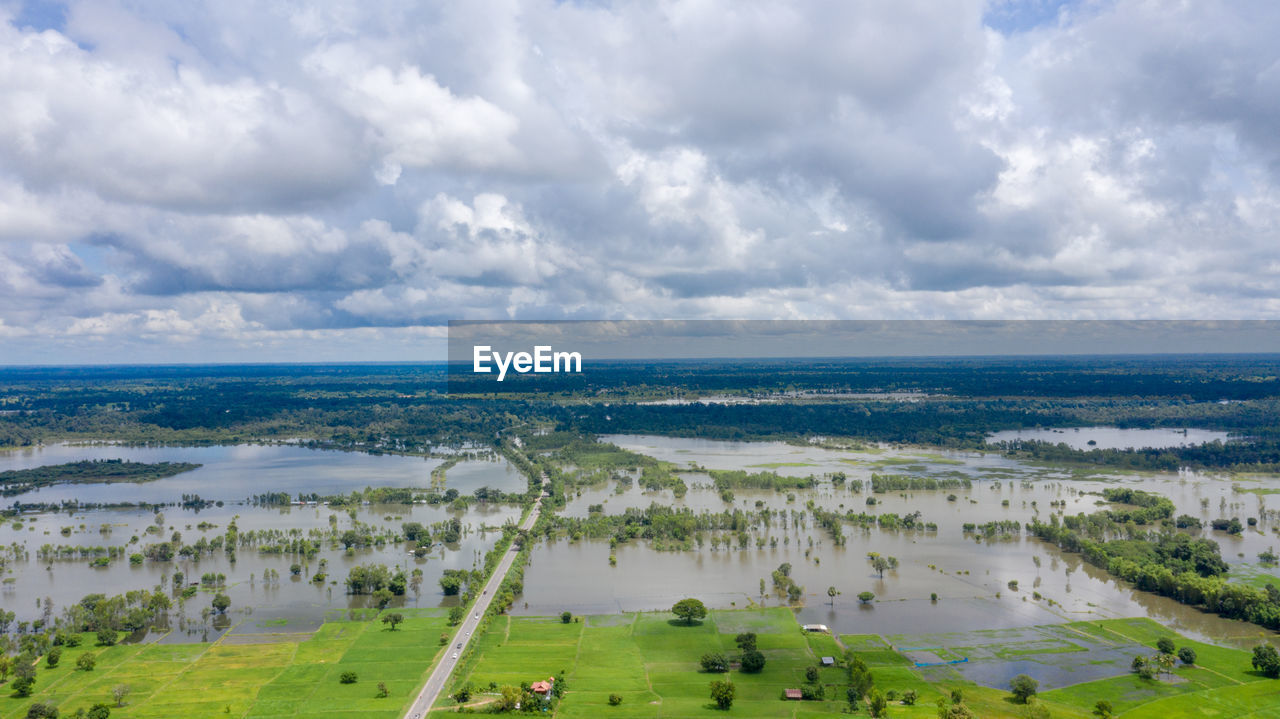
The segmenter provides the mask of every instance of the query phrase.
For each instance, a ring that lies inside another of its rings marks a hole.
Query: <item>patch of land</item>
[[[566,625],[557,617],[496,617],[454,676],[450,693],[466,684],[476,690],[472,703],[503,686],[515,686],[564,674],[566,690],[553,715],[559,717],[725,717],[710,701],[709,682],[728,678],[736,685],[736,698],[728,715],[759,717],[831,716],[848,713],[846,650],[871,668],[877,690],[900,697],[909,690],[917,693],[914,706],[891,700],[885,717],[936,717],[936,701],[960,688],[969,707],[979,717],[1023,717],[1027,708],[1012,702],[1007,680],[1022,672],[1040,680],[1040,702],[1053,717],[1090,718],[1097,700],[1108,700],[1122,717],[1255,717],[1280,715],[1280,681],[1266,679],[1250,667],[1250,653],[1187,640],[1147,619],[1102,620],[1016,629],[883,637],[874,634],[833,636],[803,632],[788,608],[712,611],[705,620],[688,625],[667,614],[650,613],[581,617]],[[714,674],[700,671],[699,658],[710,651],[736,657],[735,635],[754,631],[767,662],[763,672]],[[1155,655],[1155,641],[1166,636],[1198,653],[1196,666],[1179,665],[1164,679],[1144,680],[1128,669],[1134,655]],[[785,701],[782,690],[807,686],[805,668],[819,665],[822,656],[836,657],[839,667],[818,669],[823,701]],[[956,663],[917,667],[918,655]],[[437,712],[457,705],[451,699],[441,698]],[[620,706],[607,703],[610,693],[623,697]],[[1271,701],[1276,713],[1257,712]]]
[[[371,611],[364,620],[327,621],[313,635],[286,634],[264,635],[261,642],[245,644],[225,640],[211,643],[95,646],[95,634],[85,633],[80,647],[65,648],[56,668],[39,661],[35,691],[30,698],[14,697],[9,685],[0,685],[0,719],[21,719],[34,702],[52,702],[64,717],[103,701],[112,706],[112,718],[161,719],[207,717],[240,717],[248,719],[283,719],[287,717],[324,717],[362,719],[400,719],[441,652],[440,635],[448,630],[446,611],[402,609],[405,621],[392,632]],[[111,688],[121,685],[130,687],[124,706],[116,709]],[[77,669],[77,659],[85,653],[96,655],[96,667],[90,671]],[[357,673],[356,683],[341,684],[338,677],[347,670]],[[378,697],[378,682],[385,683],[389,693],[386,698]]]
[[[169,477],[199,468],[201,464],[182,462],[164,462],[148,463],[111,459],[105,460],[89,460],[0,472],[0,494],[7,496],[42,487],[68,483],[142,482]]]

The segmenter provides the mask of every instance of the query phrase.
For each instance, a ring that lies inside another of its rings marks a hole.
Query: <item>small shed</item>
[[[825,656],[820,658],[821,666],[826,667],[831,667],[835,666],[835,659],[830,656]]]
[[[824,624],[806,624],[802,627],[804,631],[810,632],[829,633],[829,628]]]
[[[788,688],[784,690],[784,695],[787,700],[801,700],[803,697],[802,691],[797,688]]]

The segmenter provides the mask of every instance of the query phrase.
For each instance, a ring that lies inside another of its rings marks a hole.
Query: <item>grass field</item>
[[[490,686],[517,685],[565,673],[567,690],[553,715],[567,719],[659,717],[771,717],[797,719],[848,714],[844,666],[819,669],[825,701],[785,701],[781,691],[806,685],[805,670],[827,655],[842,661],[847,648],[868,665],[881,692],[914,690],[919,697],[914,707],[892,701],[885,716],[904,719],[936,717],[936,702],[958,687],[977,717],[1026,717],[1026,708],[1013,703],[1005,683],[1013,670],[1045,676],[1038,701],[1056,719],[1090,719],[1097,700],[1109,700],[1120,717],[1139,719],[1280,719],[1280,681],[1265,679],[1250,667],[1248,652],[1190,641],[1147,619],[1118,619],[1009,629],[894,636],[806,634],[790,609],[712,611],[706,619],[689,626],[663,613],[590,616],[565,625],[559,618],[498,616],[489,622],[453,678],[452,687],[470,683],[480,692],[472,701],[483,702]],[[58,668],[39,667],[35,695],[21,700],[0,688],[0,719],[20,719],[33,701],[53,701],[66,717],[97,702],[112,703],[111,688],[124,683],[132,690],[112,717],[242,717],[256,719],[317,717],[400,718],[440,652],[439,635],[449,629],[442,611],[408,610],[404,624],[393,633],[376,621],[329,620],[305,640],[297,634],[261,635],[261,643],[164,644],[94,647],[89,634],[81,647],[66,650]],[[1145,681],[1126,670],[1133,654],[1153,654],[1156,641],[1166,635],[1197,651],[1197,665],[1176,667],[1174,681]],[[768,663],[760,674],[699,672],[699,657],[710,651],[736,657],[735,635],[754,631]],[[712,679],[733,680],[738,694],[730,711],[720,711],[711,703],[708,686]],[[916,667],[905,653],[924,652],[971,660],[963,665]],[[75,670],[76,658],[89,651],[98,657],[95,671]],[[337,680],[344,671],[356,671],[359,682],[345,685]],[[442,697],[434,713],[446,715],[455,703]],[[377,682],[386,682],[390,697],[377,697]],[[608,696],[615,693],[624,698],[620,706],[609,706]]]
[[[919,698],[913,707],[891,702],[886,717],[936,717],[936,701],[958,687],[977,717],[1025,717],[1027,708],[1013,703],[1004,683],[985,685],[973,678],[993,675],[980,671],[969,675],[951,666],[919,668],[893,647],[905,641],[927,642],[933,651],[948,657],[975,657],[964,671],[986,664],[1000,677],[1014,669],[1035,672],[1037,666],[1059,677],[1058,688],[1043,691],[1038,701],[1056,718],[1091,719],[1095,702],[1106,698],[1123,717],[1213,717],[1217,719],[1280,717],[1280,682],[1264,679],[1249,667],[1249,653],[1186,640],[1146,619],[1108,620],[1006,630],[992,630],[912,637],[840,636],[802,633],[790,609],[712,611],[705,621],[688,626],[664,614],[635,614],[588,617],[567,625],[552,617],[497,617],[453,680],[453,688],[469,683],[481,693],[471,701],[482,701],[488,687],[538,681],[564,672],[567,690],[554,715],[571,719],[603,717],[802,717],[847,714],[844,668],[819,670],[827,701],[784,701],[781,690],[805,685],[804,670],[826,655],[841,658],[849,648],[871,668],[880,692],[915,690]],[[1199,655],[1197,666],[1176,668],[1174,681],[1147,681],[1127,672],[1133,654],[1153,655],[1158,637],[1174,636],[1178,645],[1194,647]],[[701,654],[718,651],[735,657],[734,636],[753,630],[768,661],[761,674],[709,674],[698,671]],[[709,699],[709,682],[728,677],[738,690],[730,711],[718,711]],[[607,705],[611,692],[624,698],[620,706]],[[455,706],[442,697],[437,712]],[[1075,674],[1092,680],[1065,684]]]
[[[0,718],[13,719],[25,718],[28,705],[38,701],[53,701],[63,717],[101,701],[112,705],[112,718],[237,717],[255,718],[312,717],[388,719],[401,717],[440,651],[439,634],[448,630],[446,614],[440,610],[400,610],[407,619],[393,632],[377,621],[329,621],[310,637],[300,641],[298,635],[282,635],[286,640],[251,644],[212,643],[93,646],[94,635],[84,634],[82,646],[66,649],[57,667],[38,666],[36,689],[31,698],[14,698],[8,684],[0,686]],[[76,659],[83,653],[95,653],[98,663],[93,671],[76,670]],[[120,684],[131,688],[122,708],[114,708],[111,689]],[[337,678],[344,671],[356,671],[358,682],[342,685]],[[377,698],[377,683],[386,682],[389,697]]]

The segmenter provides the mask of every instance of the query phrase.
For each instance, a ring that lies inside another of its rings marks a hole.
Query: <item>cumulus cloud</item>
[[[1280,310],[1280,139],[1280,51],[1274,41],[1280,10],[1263,0],[1181,3],[976,0],[784,4],[738,0],[590,3],[496,0],[451,4],[322,2],[267,7],[247,0],[184,3],[71,1],[56,12],[26,2],[20,15],[0,8],[0,337],[0,361],[67,361],[100,355],[107,336],[164,357],[382,358],[373,347],[393,346],[406,359],[426,351],[449,318],[754,317],[1270,317]]]

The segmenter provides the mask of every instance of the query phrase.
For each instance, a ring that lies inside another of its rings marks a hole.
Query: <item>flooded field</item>
[[[1265,511],[1269,492],[1280,491],[1280,478],[1094,471],[1020,463],[993,454],[936,452],[878,447],[862,451],[842,451],[778,443],[746,443],[636,436],[610,436],[603,440],[689,468],[767,470],[792,477],[844,472],[850,481],[844,488],[822,480],[814,489],[783,492],[736,489],[730,505],[711,487],[708,475],[695,470],[682,474],[690,489],[683,498],[613,482],[583,489],[564,510],[569,516],[586,517],[594,504],[610,515],[656,503],[717,512],[729,508],[778,510],[793,520],[754,534],[746,548],[706,542],[691,551],[656,551],[637,540],[610,549],[608,541],[562,540],[537,545],[525,577],[525,593],[515,610],[532,615],[666,609],[683,596],[696,596],[715,607],[776,606],[787,603],[770,586],[770,573],[784,562],[792,565],[792,578],[805,588],[800,621],[824,623],[842,633],[912,633],[1024,627],[1085,619],[1148,616],[1185,633],[1207,639],[1240,643],[1259,636],[1259,627],[1211,616],[1159,596],[1137,591],[1096,568],[1020,532],[1009,538],[986,538],[964,531],[964,524],[1009,520],[1023,523],[1055,513],[1095,512],[1104,487],[1133,486],[1167,495],[1182,512],[1208,521],[1220,517],[1260,518],[1240,536],[1203,530],[1221,545],[1223,558],[1237,568],[1271,575],[1276,570],[1257,567],[1257,553],[1280,542]],[[936,530],[843,527],[848,543],[839,547],[805,510],[808,502],[827,510],[907,514],[920,512],[920,522],[936,524]],[[873,493],[851,489],[853,479],[869,483],[872,474],[968,479],[969,489]],[[899,559],[899,565],[880,576],[866,557],[870,551]],[[877,601],[861,604],[856,595],[873,591]],[[829,598],[828,586],[840,593]]]
[[[1043,441],[1055,444],[1064,443],[1074,449],[1082,450],[1097,449],[1122,449],[1165,448],[1200,445],[1216,441],[1226,442],[1230,438],[1227,432],[1198,429],[1125,429],[1113,427],[1057,428],[1007,430],[991,434],[986,441],[990,443],[1021,440]]]
[[[314,450],[288,446],[144,447],[54,445],[43,449],[0,454],[0,470],[103,458],[203,463],[201,469],[146,483],[65,484],[5,498],[6,503],[63,501],[177,503],[187,493],[223,503],[198,510],[168,506],[158,515],[144,508],[29,514],[0,525],[0,555],[5,563],[0,584],[0,604],[25,622],[40,618],[48,601],[54,612],[92,592],[112,594],[170,584],[174,571],[184,573],[186,582],[198,582],[203,574],[223,574],[235,621],[247,619],[238,631],[294,632],[312,630],[327,613],[368,606],[368,597],[347,596],[343,582],[352,566],[375,563],[422,572],[421,581],[393,605],[437,607],[457,601],[444,596],[437,581],[445,569],[469,569],[478,564],[506,522],[519,519],[520,507],[513,505],[476,505],[465,511],[424,504],[259,507],[244,502],[249,495],[262,492],[341,494],[374,486],[431,488],[431,473],[443,460]],[[459,519],[463,533],[457,543],[437,543],[425,557],[416,558],[400,544],[389,542],[348,551],[325,541],[315,556],[265,552],[242,546],[233,560],[220,550],[196,559],[179,556],[172,561],[131,563],[127,555],[179,533],[184,544],[222,537],[233,520],[241,535],[265,531],[292,538],[368,525],[374,534],[397,534],[405,521],[426,525]],[[511,492],[525,489],[525,478],[504,459],[464,460],[446,471],[444,488],[467,494],[483,486]],[[215,636],[220,629],[200,616],[211,595],[202,590],[183,612],[171,613],[176,629],[165,641],[196,641]],[[89,566],[92,547],[122,547],[122,555],[101,567]],[[323,582],[310,581],[322,566],[328,578]],[[302,565],[299,575],[290,573],[294,562]]]

